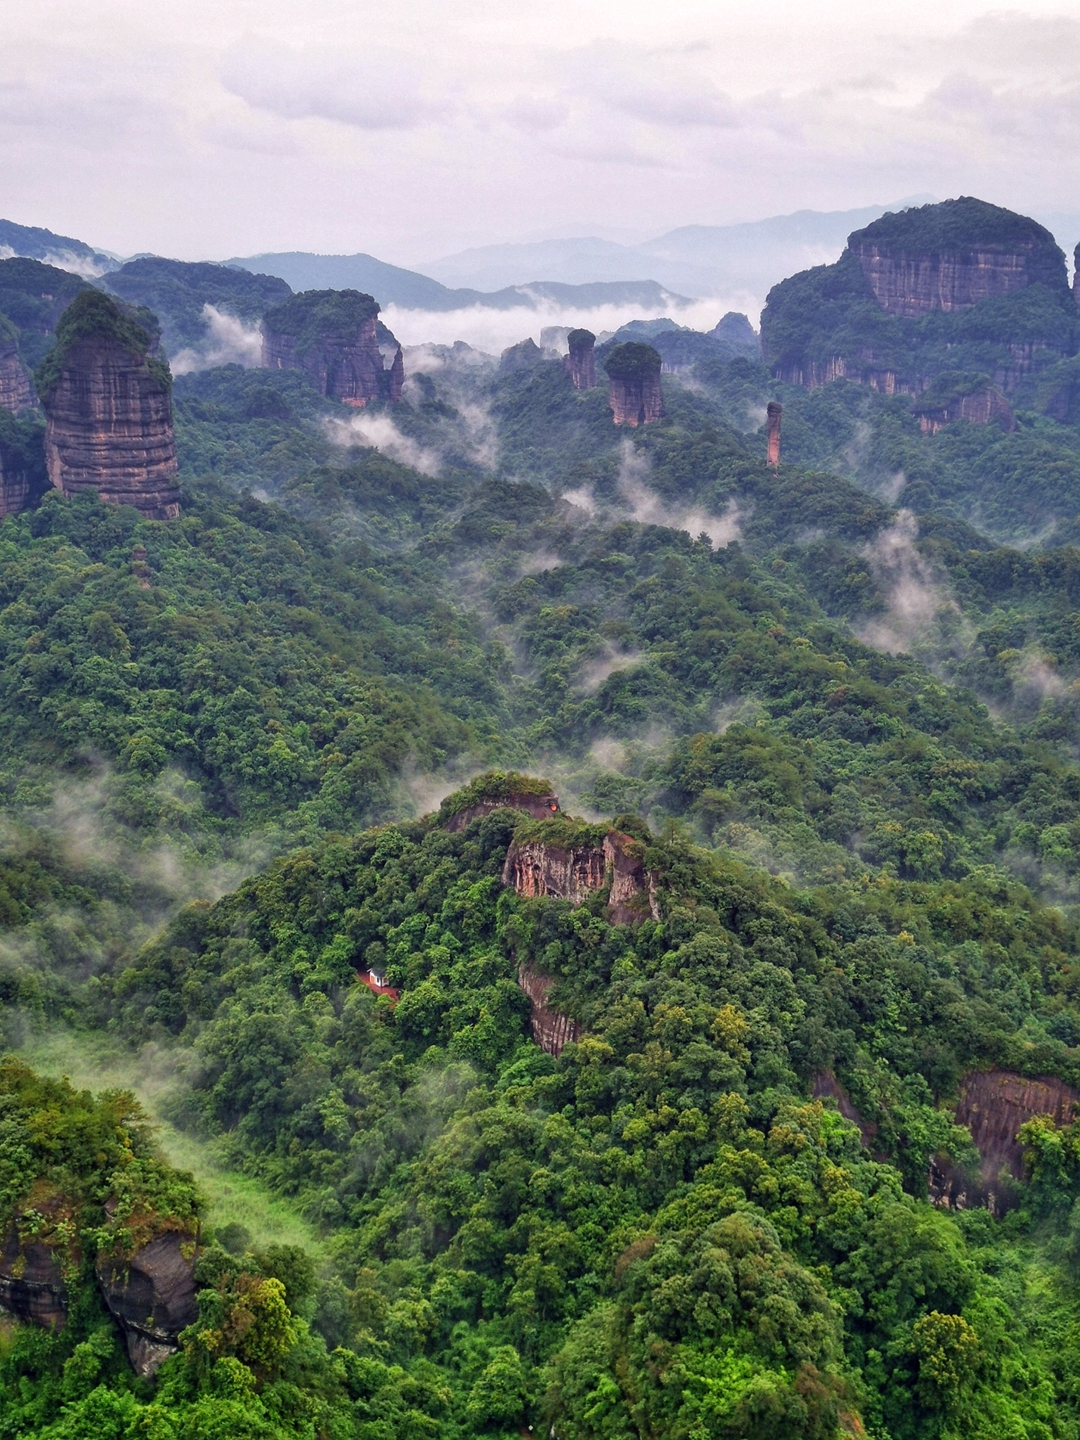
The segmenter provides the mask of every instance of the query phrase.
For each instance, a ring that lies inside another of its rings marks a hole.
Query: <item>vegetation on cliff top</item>
[[[625,380],[640,379],[650,375],[659,375],[661,367],[661,357],[653,346],[635,341],[629,341],[613,346],[603,361],[604,368],[612,378]]]
[[[293,339],[297,357],[302,359],[317,345],[329,339],[342,343],[354,343],[362,325],[378,315],[380,307],[372,296],[353,290],[304,291],[266,311],[263,318],[266,333],[287,335]]]
[[[849,236],[849,246],[864,241],[880,244],[888,252],[915,256],[979,251],[1004,252],[1016,249],[1035,252],[1034,277],[1055,289],[1067,288],[1063,254],[1050,231],[1033,219],[973,197],[962,196],[955,199],[887,213]]]
[[[117,344],[126,350],[135,363],[145,365],[150,375],[165,389],[171,388],[172,378],[167,362],[150,353],[156,342],[156,336],[119,303],[99,290],[88,288],[78,294],[57,321],[53,346],[36,369],[34,377],[36,391],[43,404],[47,403],[60,380],[69,356],[82,341],[103,341]]]

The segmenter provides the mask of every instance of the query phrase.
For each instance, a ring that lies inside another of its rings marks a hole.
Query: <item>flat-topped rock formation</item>
[[[885,215],[851,236],[840,261],[795,275],[771,289],[762,318],[762,349],[775,378],[813,388],[846,378],[886,394],[923,395],[945,371],[982,373],[993,391],[1006,395],[1075,349],[1078,309],[1069,288],[1064,256],[1049,231],[1031,219],[969,197]],[[1006,423],[1002,406],[986,398],[954,407],[926,422],[936,428],[960,419],[975,423]]]
[[[1033,220],[968,196],[957,200],[884,216],[849,237],[848,249],[856,259],[879,305],[889,314],[904,318],[919,318],[935,311],[954,312],[969,309],[986,300],[1003,297],[1037,282],[1059,290],[1065,278],[1064,258],[1051,233]]]
[[[588,390],[596,386],[595,335],[587,329],[579,328],[570,331],[567,336],[568,353],[564,360],[564,365],[576,390]]]
[[[45,456],[50,484],[70,495],[86,490],[95,490],[104,502],[133,504],[147,519],[168,520],[180,514],[176,447],[172,421],[171,380],[167,364],[152,353],[152,336],[111,298],[91,288],[78,295],[58,322],[55,345],[38,370],[35,381],[46,416]]]
[[[353,290],[304,291],[266,312],[262,322],[263,344],[262,360],[267,369],[304,369],[316,391],[328,398],[360,409],[375,400],[399,401],[404,380],[403,355],[394,335],[377,320],[380,308],[372,296]]]
[[[660,377],[662,362],[659,352],[651,345],[634,341],[629,341],[613,347],[603,362],[610,381],[609,400],[615,424],[635,427],[656,421],[663,416],[663,401]]]

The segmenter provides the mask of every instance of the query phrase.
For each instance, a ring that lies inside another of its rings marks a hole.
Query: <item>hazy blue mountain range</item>
[[[446,284],[494,288],[522,283],[526,275],[542,274],[566,283],[624,280],[647,275],[667,286],[701,298],[741,290],[763,294],[778,278],[815,264],[834,261],[843,249],[848,234],[893,209],[924,201],[927,197],[912,197],[892,203],[836,212],[801,211],[759,221],[723,226],[686,225],[634,246],[591,237],[478,247],[430,262],[424,269]]]

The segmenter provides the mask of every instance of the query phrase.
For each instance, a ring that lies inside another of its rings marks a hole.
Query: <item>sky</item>
[[[469,246],[581,233],[635,242],[685,224],[719,225],[807,208],[833,210],[887,202],[912,194],[971,194],[1033,214],[1080,211],[1080,9],[1031,0],[1003,10],[958,0],[858,0],[662,0],[413,0],[401,7],[367,0],[36,0],[29,5],[3,0],[0,60],[0,216],[79,238],[125,256],[148,251],[190,260],[285,250],[371,254],[412,268]]]

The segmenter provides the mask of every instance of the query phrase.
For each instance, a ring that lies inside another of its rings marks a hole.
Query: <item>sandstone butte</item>
[[[569,375],[575,390],[587,390],[593,388],[596,384],[595,347],[595,335],[587,329],[579,328],[570,331],[567,337],[568,353],[564,360],[564,367]]]
[[[47,418],[45,452],[49,483],[69,495],[92,489],[106,502],[131,504],[149,519],[166,520],[178,517],[180,496],[171,401],[171,379],[166,362],[151,354],[152,339],[145,329],[108,296],[90,288],[79,294],[59,319],[54,346],[37,371],[36,385]]]
[[[303,369],[316,390],[328,398],[360,409],[375,400],[399,401],[405,376],[401,347],[389,331],[377,320],[380,308],[372,296],[353,290],[303,291],[265,313],[262,324],[263,343],[262,364],[269,369]]]
[[[604,366],[610,379],[609,400],[615,424],[634,427],[658,420],[664,414],[660,375],[662,362],[659,354],[652,346],[639,342],[631,341],[617,345],[608,353]]]
[[[839,262],[786,279],[770,293],[762,323],[763,350],[775,378],[813,389],[844,377],[887,394],[923,395],[947,362],[950,368],[985,371],[981,392],[958,397],[952,406],[925,407],[918,417],[924,432],[933,432],[956,419],[1011,428],[1012,413],[1005,399],[1028,375],[1068,353],[1077,302],[1069,288],[1065,259],[1049,231],[1033,220],[970,197],[888,214],[850,236]],[[1015,318],[987,303],[1007,301],[1034,284],[1041,288],[1031,317]],[[961,328],[963,315],[980,305],[987,320],[977,330]],[[871,322],[867,307],[876,307],[895,322],[892,329]],[[943,317],[931,334],[919,325],[935,314]]]

